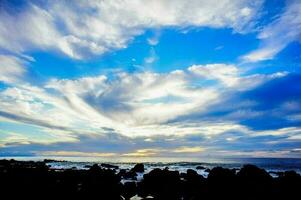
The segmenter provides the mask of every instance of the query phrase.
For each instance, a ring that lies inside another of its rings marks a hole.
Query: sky
[[[144,0],[108,0],[96,1],[34,0],[30,1],[14,0],[0,0],[0,156],[82,156],[105,157],[163,157],[194,158],[235,157],[301,157],[301,0],[295,0]]]

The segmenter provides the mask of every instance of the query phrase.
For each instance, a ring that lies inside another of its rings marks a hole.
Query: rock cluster
[[[200,175],[193,169],[189,169],[184,173],[169,170],[168,168],[162,169],[157,168],[144,175],[141,181],[135,181],[137,174],[143,172],[144,168],[143,164],[138,164],[133,168],[129,170],[122,169],[117,172],[117,166],[105,164],[100,165],[95,164],[87,170],[70,169],[62,170],[58,170],[50,169],[45,162],[26,162],[11,160],[0,160],[0,194],[7,199],[14,199],[18,198],[27,199],[47,199],[52,198],[65,199],[98,199],[111,200],[130,199],[135,196],[141,197],[141,199],[176,200],[217,199],[229,199],[233,200],[244,199],[300,199],[301,176],[293,171],[280,172],[278,178],[273,178],[264,170],[252,165],[246,165],[236,172],[235,170],[218,167],[211,169],[207,179]],[[120,179],[128,179],[124,183]]]

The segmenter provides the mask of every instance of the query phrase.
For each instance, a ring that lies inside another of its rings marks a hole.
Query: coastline
[[[219,167],[207,168],[200,165],[181,171],[170,169],[167,165],[164,169],[156,167],[149,169],[142,163],[134,165],[132,168],[125,169],[117,165],[106,163],[88,165],[83,169],[72,168],[66,169],[57,169],[48,164],[60,161],[53,160],[33,161],[0,160],[0,188],[2,194],[6,193],[14,196],[23,195],[37,198],[44,194],[65,196],[67,198],[89,198],[95,195],[100,195],[101,199],[151,199],[188,199],[202,199],[217,198],[242,199],[277,199],[281,197],[283,199],[293,199],[294,195],[297,195],[301,182],[301,175],[293,171],[269,172],[254,165],[245,165],[240,168],[229,168]],[[206,171],[207,176],[203,176],[197,172],[200,170]],[[273,172],[278,176],[271,176]]]

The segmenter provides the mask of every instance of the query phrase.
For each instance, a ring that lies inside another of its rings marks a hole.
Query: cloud
[[[111,157],[116,155],[116,153],[110,153],[92,152],[88,152],[70,151],[45,151],[43,152],[36,152],[40,154],[38,155],[45,156],[55,156],[72,157]]]
[[[238,76],[239,76],[237,67],[232,65],[218,64],[209,64],[207,65],[194,65],[188,68],[188,70],[196,75],[210,80],[210,79],[217,80],[221,82],[225,85],[228,86],[232,86],[237,84],[238,80]]]
[[[20,12],[8,12],[9,9],[5,10],[3,6],[1,9],[0,16],[0,47],[6,50],[8,50],[14,53],[21,53],[27,50],[39,48],[38,49],[56,48],[56,45],[58,45],[58,39],[60,39],[60,34],[55,25],[53,16],[46,10],[37,6],[33,4],[28,4],[25,9]]]
[[[235,130],[241,126],[230,121],[246,115],[255,117],[261,113],[252,110],[229,113],[227,117],[228,121],[216,121],[212,120],[194,121],[194,116],[208,115],[208,111],[212,111],[212,107],[228,106],[225,96],[232,97],[238,92],[247,91],[273,78],[278,78],[286,74],[261,76],[247,75],[242,75],[234,65],[212,64],[210,65],[189,67],[185,70],[178,70],[168,73],[138,72],[131,74],[123,72],[117,72],[110,79],[104,75],[92,77],[84,77],[72,80],[66,79],[52,79],[42,87],[37,87],[26,84],[6,88],[1,93],[0,113],[2,117],[47,128],[73,132],[75,134],[81,133],[106,132],[106,129],[111,129],[119,134],[130,137],[162,135],[182,135],[202,133],[208,136],[222,133],[228,130]],[[203,81],[207,79],[218,79],[214,84],[206,85],[201,84],[191,87],[196,82]]]
[[[148,38],[147,40],[148,44],[152,46],[156,46],[159,42],[159,39],[161,34],[159,30],[155,30],[157,31],[154,31],[153,36]]]
[[[21,81],[23,77],[26,72],[26,68],[25,66],[26,62],[23,60],[14,56],[6,55],[0,55],[0,69],[1,67],[0,74],[0,81],[10,84],[14,83],[19,82]]]
[[[185,147],[180,147],[173,150],[174,153],[198,153],[204,151],[204,148],[198,147],[199,146],[193,147],[187,147],[183,146]]]
[[[141,34],[147,29],[157,29],[167,27],[175,27],[184,28],[190,26],[198,27],[231,28],[238,33],[250,26],[255,19],[262,4],[262,0],[252,1],[242,0],[204,1],[195,0],[185,1],[163,1],[159,0],[151,1],[135,1],[128,0],[124,1],[104,1],[90,2],[78,1],[72,4],[67,1],[47,1],[42,4],[33,1],[24,5],[16,13],[10,10],[18,8],[5,9],[10,6],[3,6],[0,16],[0,48],[16,53],[23,53],[34,49],[45,50],[54,50],[59,51],[75,59],[82,59],[94,55],[99,55],[112,50],[125,48],[134,37]],[[149,42],[153,45],[158,42],[151,38]]]
[[[300,75],[284,72],[263,75],[246,73],[236,66],[219,63],[220,64],[196,65],[190,66],[185,69],[172,71],[168,73],[159,73],[148,71],[129,73],[118,71],[114,72],[108,76],[100,74],[96,76],[73,79],[51,79],[43,85],[38,87],[27,83],[9,85],[0,91],[0,121],[4,123],[20,124],[39,127],[33,131],[23,128],[26,133],[22,133],[20,138],[20,131],[10,131],[11,134],[1,138],[1,151],[22,155],[26,153],[30,155],[70,155],[74,156],[79,152],[85,152],[81,156],[86,156],[90,152],[101,157],[102,155],[127,156],[195,156],[216,155],[220,151],[227,149],[237,153],[242,150],[251,150],[264,151],[268,147],[289,152],[288,143],[292,148],[298,146],[300,131],[299,121],[291,120],[288,116],[297,116],[300,112],[299,97],[300,87],[294,83],[299,82]],[[34,137],[27,134],[33,132],[45,139],[38,140]]]
[[[271,23],[264,27],[259,34],[257,38],[261,40],[261,44],[259,48],[242,57],[245,61],[250,62],[255,62],[272,59],[291,42],[300,42],[301,40],[301,2],[297,0],[292,0],[294,1],[289,1],[283,13],[276,19]]]
[[[235,122],[244,125],[254,130],[272,130],[290,127],[299,127],[300,125],[299,120],[293,120],[295,115],[300,114],[300,106],[298,102],[300,101],[300,87],[295,84],[300,78],[300,74],[288,73],[275,73],[277,74],[263,75],[252,75],[245,77],[241,77],[238,85],[244,88],[243,90],[239,89],[235,85],[235,93],[232,89],[219,96],[220,100],[207,107],[206,111],[202,113],[192,114],[189,117],[190,120],[195,121],[223,119],[221,120]],[[251,81],[252,84],[248,84],[244,83],[245,79],[249,80],[247,82]],[[183,120],[180,116],[179,120]],[[249,87],[245,87],[246,84]]]
[[[158,155],[159,152],[163,150],[157,149],[140,149],[136,150],[135,152],[133,152],[122,154],[122,156],[135,157],[147,157],[154,156]]]
[[[159,59],[158,54],[157,56],[156,52],[154,48],[151,48],[149,55],[149,56],[144,59],[144,61],[146,65],[151,64],[155,62]]]
[[[123,157],[167,157],[171,158],[176,157],[205,157],[212,156],[216,157],[239,156],[249,156],[253,152],[255,158],[255,152],[262,152],[257,156],[268,157],[276,152],[281,153],[278,157],[297,155],[290,151],[296,149],[300,146],[300,138],[296,137],[300,135],[300,128],[289,128],[286,130],[276,130],[268,132],[260,132],[254,131],[242,126],[240,130],[227,131],[221,132],[218,136],[206,137],[201,137],[202,134],[190,135],[176,135],[170,136],[162,135],[154,136],[151,144],[142,140],[146,137],[130,138],[116,134],[108,135],[80,136],[75,142],[60,142],[47,144],[34,142],[30,142],[14,144],[9,144],[1,148],[1,153],[10,152],[14,152],[17,154],[30,154],[42,156],[89,156],[94,155],[98,157],[110,157],[111,159]],[[278,135],[273,133],[278,131]]]

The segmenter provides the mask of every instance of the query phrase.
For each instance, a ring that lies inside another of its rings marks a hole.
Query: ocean
[[[119,169],[129,169],[133,167],[136,163],[144,163],[146,173],[155,168],[163,168],[167,167],[171,170],[177,170],[181,172],[186,172],[187,169],[194,169],[200,174],[206,177],[209,174],[203,169],[196,169],[197,166],[201,166],[208,169],[211,169],[218,166],[231,169],[235,168],[239,169],[246,164],[252,164],[264,169],[269,172],[275,172],[293,170],[300,174],[301,174],[301,158],[217,158],[201,158],[173,158],[151,157],[137,157],[133,158],[125,157],[121,158],[89,157],[0,157],[0,159],[6,159],[41,161],[45,159],[55,160],[47,163],[51,168],[58,169],[67,169],[71,168],[82,169],[87,169],[87,166],[104,163],[115,165],[119,167]]]

